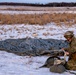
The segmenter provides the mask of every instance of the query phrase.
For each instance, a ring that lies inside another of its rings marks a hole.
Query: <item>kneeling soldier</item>
[[[72,31],[67,31],[64,35],[64,36],[69,43],[69,47],[67,48],[63,48],[63,50],[65,50],[67,55],[69,55],[69,58],[66,64],[66,69],[71,70],[76,70],[76,37],[75,39],[74,35]]]

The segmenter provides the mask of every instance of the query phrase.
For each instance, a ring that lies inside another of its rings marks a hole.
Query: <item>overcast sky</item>
[[[76,2],[76,0],[0,0],[0,2],[20,2],[24,3],[22,2],[27,3],[43,3],[56,2]]]

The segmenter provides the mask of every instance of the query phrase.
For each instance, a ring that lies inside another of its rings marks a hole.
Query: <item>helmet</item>
[[[64,37],[67,38],[72,38],[74,36],[73,31],[67,31],[66,33],[65,31]]]

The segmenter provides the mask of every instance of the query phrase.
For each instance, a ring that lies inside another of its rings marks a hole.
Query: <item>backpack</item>
[[[62,73],[66,71],[65,67],[63,65],[59,64],[58,65],[54,65],[50,67],[50,72],[58,73]]]

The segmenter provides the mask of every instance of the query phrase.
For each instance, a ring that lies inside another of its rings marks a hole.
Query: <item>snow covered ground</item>
[[[50,72],[49,69],[50,68],[39,68],[39,69],[37,68],[44,64],[46,60],[48,57],[46,56],[42,56],[38,57],[40,56],[35,57],[25,56],[18,56],[14,54],[5,52],[6,51],[0,51],[0,75],[74,75],[66,72],[62,74],[54,73]],[[57,39],[63,39],[64,41],[65,37],[64,39],[63,35],[66,31],[70,30],[74,31],[75,36],[76,34],[76,25],[75,25],[71,27],[66,26],[66,28],[64,25],[60,27],[55,25],[54,23],[51,23],[43,26],[35,25],[23,25],[25,24],[19,25],[0,25],[0,40],[10,39],[25,38],[27,37],[30,38],[28,37],[33,38],[41,38],[46,39],[50,38]]]
[[[53,23],[49,23],[49,24],[43,26],[37,25],[23,25],[25,24],[19,25],[0,25],[0,40],[11,39],[25,38],[39,38],[46,39],[50,38],[55,39],[60,39],[58,40],[63,39],[64,41],[65,38],[63,36],[64,33],[69,30],[73,31],[76,37],[76,25],[70,26],[72,27],[66,26],[62,25],[64,26],[58,26]]]
[[[37,14],[50,13],[71,13],[76,14],[76,13],[75,9],[74,11],[65,11],[67,10],[59,11],[42,11],[44,10],[40,11],[13,11],[9,10],[11,11],[7,10],[0,10],[0,13],[5,14],[12,14],[10,15],[17,14]]]
[[[36,57],[24,56],[18,56],[11,53],[7,53],[7,52],[0,51],[0,75],[74,75],[66,72],[62,73],[64,74],[53,73],[49,71],[49,68],[38,68],[43,65],[48,57],[46,56],[42,56],[38,57],[40,56]]]

